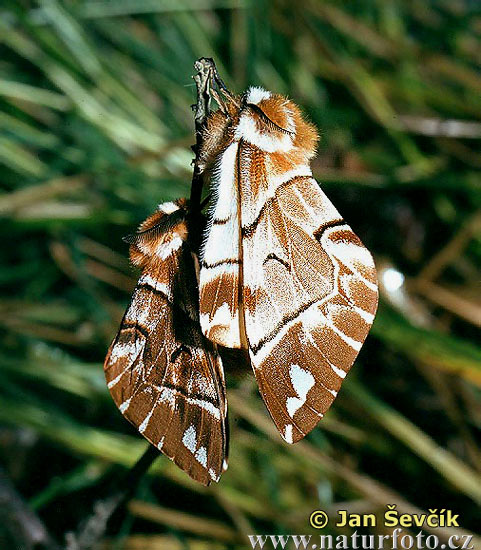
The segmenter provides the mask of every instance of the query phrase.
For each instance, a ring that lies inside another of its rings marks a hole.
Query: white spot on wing
[[[209,470],[209,474],[212,480],[216,482],[220,481],[219,480],[219,476],[217,476],[215,471],[211,468]]]
[[[366,323],[370,325],[373,323],[374,319],[374,315],[368,312],[357,306],[352,306],[353,308],[358,314]]]
[[[164,260],[179,249],[182,245],[183,241],[179,235],[176,235],[173,239],[168,242],[160,244],[157,248],[155,252],[156,255],[159,259]]]
[[[220,420],[220,412],[218,407],[211,403],[211,402],[196,398],[187,398],[187,403],[195,405],[205,410],[217,419]],[[169,403],[169,405],[174,406],[177,392],[175,389],[158,386],[154,386],[155,389],[160,392],[159,401],[163,403]],[[196,382],[206,394],[211,394],[213,391],[209,391],[209,387],[202,384],[203,379],[196,380]]]
[[[240,329],[237,314],[233,316],[226,301],[220,307],[215,310],[215,314],[211,320],[210,315],[202,313],[200,316],[200,324],[203,332],[208,336],[211,331],[215,329],[222,331],[222,341],[224,346],[229,347],[239,347],[240,337]]]
[[[172,406],[174,406],[175,402],[175,398],[176,394],[175,390],[168,388],[156,386],[156,389],[161,392],[160,393],[159,397],[159,401],[163,403],[167,403]]]
[[[193,398],[188,398],[187,401],[190,404],[196,405],[203,409],[209,413],[218,420],[220,420],[220,413],[219,408],[212,404],[211,402],[199,399]]]
[[[290,444],[294,443],[293,442],[293,435],[292,437],[293,425],[291,424],[289,424],[285,426],[284,437],[285,441]]]
[[[189,451],[194,454],[196,450],[197,442],[197,436],[195,428],[192,424],[186,430],[183,435],[182,442]]]
[[[210,321],[211,326],[222,325],[229,325],[231,322],[233,317],[229,309],[227,302],[224,302],[221,307],[217,308],[214,316],[211,322]]]
[[[130,404],[132,398],[130,398],[125,401],[119,406],[119,409],[122,414],[127,410]]]
[[[109,389],[115,386],[119,381],[123,375],[125,371],[121,372],[116,378],[112,380],[108,383],[108,387]]]
[[[149,423],[151,417],[153,413],[154,410],[153,407],[146,417],[139,427],[139,432],[142,433],[145,431]]]
[[[113,348],[110,357],[110,361],[108,361],[112,363],[117,361],[120,359],[125,359],[130,362],[134,360],[137,355],[137,346],[133,343],[124,343],[126,344],[117,343]],[[113,381],[109,382],[109,387],[114,386]],[[123,373],[115,379],[116,383]]]
[[[206,448],[204,447],[200,447],[195,454],[195,457],[198,462],[205,468],[207,467],[207,455]]]
[[[337,367],[331,363],[330,362],[330,366],[335,373],[342,379],[346,378],[347,372]]]
[[[298,397],[288,397],[286,403],[286,407],[289,414],[292,418],[297,410],[303,406],[306,401],[307,395],[310,390],[315,384],[315,380],[312,374],[298,365],[295,364],[290,367],[289,372],[292,385]]]

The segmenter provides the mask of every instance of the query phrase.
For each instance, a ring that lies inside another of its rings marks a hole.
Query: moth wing
[[[207,485],[213,480],[217,482],[226,465],[227,443],[227,409],[223,368],[219,355],[201,333],[197,313],[197,283],[192,256],[185,243],[164,260],[153,257],[145,267],[133,294],[131,302],[123,318],[120,329],[109,350],[104,367],[109,390],[120,411],[139,431],[143,436],[195,480]]]
[[[256,217],[252,216],[252,206],[241,200],[241,208],[250,207],[250,211],[242,212],[242,219],[250,222],[242,227],[243,267],[243,296],[246,332],[251,360],[260,390],[267,407],[280,433],[287,442],[292,443],[301,439],[316,425],[332,404],[370,329],[377,307],[378,294],[375,268],[371,255],[340,215],[312,177],[292,177],[283,183],[269,182],[268,200],[255,206]]]
[[[203,332],[207,338],[216,344],[230,348],[241,348],[239,310],[240,250],[240,225],[238,215],[238,190],[236,178],[237,143],[232,143],[220,156],[218,167],[212,178],[213,193],[216,197],[215,205],[209,216],[207,236],[203,248],[200,273],[200,321]]]

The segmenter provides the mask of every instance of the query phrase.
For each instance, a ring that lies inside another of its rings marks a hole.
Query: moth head
[[[135,234],[127,236],[124,240],[130,244],[130,257],[131,261],[134,265],[142,268],[152,259],[164,260],[179,249],[187,238],[186,205],[186,199],[179,199],[178,201],[163,203],[159,205],[157,210],[142,223]]]
[[[304,119],[298,107],[286,97],[278,94],[274,94],[259,87],[251,87],[242,95],[239,116],[235,132],[235,138],[244,140],[264,151],[270,153],[297,153],[303,156],[304,160],[308,160],[314,156],[318,139],[318,135],[314,126]]]

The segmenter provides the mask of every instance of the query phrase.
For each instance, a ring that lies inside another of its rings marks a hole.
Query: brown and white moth
[[[214,197],[202,245],[199,288],[196,275],[195,256],[187,238],[188,224],[185,202],[167,203],[142,224],[131,240],[131,260],[143,270],[129,306],[105,362],[106,379],[116,405],[141,433],[193,478],[206,484],[218,480],[227,463],[227,410],[223,369],[216,345],[247,352],[255,374],[262,397],[282,437],[289,443],[297,442],[312,430],[332,404],[370,329],[377,307],[377,279],[372,257],[314,180],[308,163],[314,155],[318,137],[315,128],[303,118],[297,106],[286,98],[253,86],[241,97],[226,95],[226,102],[208,117],[198,161]]]
[[[128,238],[132,264],[142,268],[142,272],[116,337],[111,345],[104,364],[106,380],[114,401],[122,413],[147,439],[194,479],[207,485],[212,480],[217,481],[225,467],[228,441],[226,417],[227,413],[224,377],[221,360],[215,348],[201,333],[198,316],[198,288],[195,265],[196,259],[187,239],[189,226],[185,200],[161,204],[156,212],[141,224],[137,233]]]
[[[201,260],[200,283],[200,321],[203,332],[211,341],[226,347],[247,349],[262,397],[282,437],[289,443],[297,442],[313,429],[332,404],[371,327],[377,307],[378,294],[375,267],[371,255],[313,179],[309,163],[315,153],[318,137],[316,129],[303,118],[298,107],[286,98],[253,86],[239,98],[227,96],[226,104],[208,118],[201,158],[206,170],[211,172],[211,182],[216,199],[211,209]]]

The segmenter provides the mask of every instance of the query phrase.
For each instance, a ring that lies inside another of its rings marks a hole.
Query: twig
[[[0,468],[0,524],[2,532],[0,535],[0,543],[4,535],[8,536],[10,540],[10,544],[15,544],[9,548],[15,548],[19,550],[58,550],[58,547],[52,539],[41,521],[25,503],[22,498],[16,491],[4,471]]]
[[[197,90],[197,103],[193,105],[195,126],[196,143],[192,148],[195,154],[193,174],[191,189],[190,204],[190,208],[191,214],[195,216],[200,213],[203,182],[202,168],[199,163],[199,154],[203,139],[203,132],[210,109],[211,99],[216,96],[215,92],[212,88],[213,81],[220,87],[226,88],[224,84],[218,75],[214,61],[210,58],[200,58],[195,62],[194,67],[197,72],[193,77]]]
[[[159,455],[159,451],[154,447],[150,445],[146,451],[137,462],[134,466],[117,485],[119,489],[106,498],[95,502],[91,516],[83,522],[76,535],[71,532],[66,534],[66,550],[89,550],[94,549],[105,532],[109,520],[119,507],[131,497],[137,487],[140,480],[147,471],[153,462]]]

